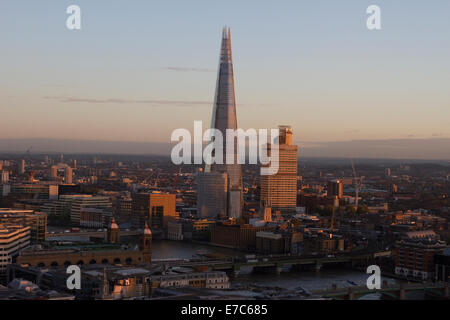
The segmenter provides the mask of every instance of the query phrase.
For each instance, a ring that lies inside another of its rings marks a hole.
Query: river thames
[[[251,272],[251,268],[246,269],[242,268],[237,278],[231,277],[231,287],[238,287],[248,285],[254,285],[268,287],[278,287],[291,290],[300,287],[309,291],[330,288],[335,284],[338,288],[365,285],[369,275],[363,272],[355,270],[342,268],[334,269],[323,269],[320,271],[289,271],[278,274],[273,273],[261,274],[256,274]],[[189,259],[198,252],[207,253],[218,253],[231,256],[241,256],[247,254],[235,250],[217,247],[201,244],[176,241],[161,240],[153,242],[153,248],[152,259]],[[380,297],[376,294],[372,294],[364,297],[366,299],[377,299]],[[390,284],[395,284],[397,280],[382,277],[382,281],[386,280]]]

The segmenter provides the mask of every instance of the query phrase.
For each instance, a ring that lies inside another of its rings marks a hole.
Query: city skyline
[[[370,31],[365,27],[367,1],[338,4],[325,1],[318,4],[302,4],[287,2],[283,7],[261,2],[249,23],[247,18],[256,3],[239,6],[232,1],[225,9],[217,10],[218,3],[191,6],[137,3],[133,8],[125,7],[125,3],[107,4],[78,1],[83,13],[83,29],[73,33],[65,28],[67,0],[52,6],[49,1],[42,4],[2,3],[2,11],[10,13],[0,23],[5,48],[0,79],[0,110],[7,120],[0,129],[0,136],[12,150],[19,148],[16,139],[50,139],[93,141],[107,141],[152,143],[148,150],[132,152],[164,154],[166,149],[158,149],[155,144],[169,141],[171,131],[199,120],[209,123],[216,69],[217,33],[224,24],[230,25],[234,35],[234,45],[239,53],[235,60],[238,108],[241,128],[275,128],[281,123],[289,123],[296,133],[295,143],[303,149],[306,156],[345,157],[393,157],[437,159],[450,159],[450,155],[443,150],[450,149],[449,112],[449,93],[444,86],[448,81],[450,43],[444,32],[450,28],[445,15],[449,8],[448,2],[436,1],[431,5],[402,1],[393,4],[386,1],[377,1],[382,10],[383,30]],[[118,148],[104,145],[100,148],[110,153]],[[35,150],[66,152],[35,146]],[[173,17],[164,22],[156,15]],[[0,152],[10,151],[4,147],[3,140],[0,144]],[[11,19],[18,14],[22,15],[20,22]],[[392,144],[401,149],[399,153],[392,151]],[[364,145],[377,145],[376,152]],[[89,147],[83,147],[79,152],[89,152]],[[421,147],[427,148],[427,155],[420,151]],[[118,40],[124,42],[120,47],[116,46]]]
[[[380,300],[449,301],[450,292],[450,92],[447,87],[450,79],[450,1],[435,0],[430,4],[419,0],[207,1],[44,0],[40,1],[8,0],[0,1],[0,70],[0,286],[0,301],[74,300],[98,304],[102,301],[138,301],[170,318],[274,318],[309,301]]]

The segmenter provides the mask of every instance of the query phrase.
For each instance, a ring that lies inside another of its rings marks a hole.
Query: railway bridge
[[[350,266],[361,265],[365,266],[376,262],[377,257],[391,255],[389,250],[384,252],[358,253],[322,256],[311,255],[307,256],[277,255],[270,255],[256,256],[253,258],[229,257],[218,259],[192,259],[163,261],[153,261],[154,263],[161,264],[167,267],[189,267],[201,270],[217,270],[228,271],[235,276],[238,276],[241,268],[246,267],[251,267],[255,271],[266,271],[280,273],[286,267],[302,268],[304,266],[315,269],[318,272],[324,265],[333,264],[346,264]]]
[[[401,283],[398,285],[389,285],[385,282],[381,288],[382,289],[370,289],[365,286],[356,286],[345,288],[320,290],[312,291],[311,294],[318,297],[327,298],[338,300],[354,300],[368,294],[375,293],[381,294],[383,299],[394,300],[405,300],[408,292],[423,292],[427,298],[434,299],[450,299],[449,283],[440,282],[438,283]]]

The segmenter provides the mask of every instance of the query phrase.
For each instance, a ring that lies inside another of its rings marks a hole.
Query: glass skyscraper
[[[223,153],[224,163],[227,157],[234,157],[234,164],[217,164],[207,165],[204,173],[199,175],[199,191],[203,190],[212,189],[224,190],[222,182],[219,186],[209,185],[218,179],[210,179],[206,177],[209,174],[225,173],[227,178],[226,189],[226,207],[224,211],[227,217],[240,218],[243,204],[242,183],[242,174],[241,165],[237,163],[237,138],[234,142],[233,155],[227,155],[226,148],[227,143],[226,138],[226,129],[237,129],[237,120],[232,56],[230,30],[229,28],[224,28],[222,35],[222,40],[218,74],[213,110],[211,127],[220,130],[224,138]],[[206,206],[202,203],[198,203],[199,213],[202,217],[206,215],[200,210]],[[224,194],[218,196],[218,202],[222,201]],[[220,215],[220,212],[212,213],[209,211],[208,215]],[[198,200],[205,198],[199,194]],[[214,202],[214,199],[210,199],[209,203]]]

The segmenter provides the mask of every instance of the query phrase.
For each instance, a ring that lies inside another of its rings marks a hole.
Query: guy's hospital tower
[[[237,163],[237,141],[234,141],[233,158],[234,156],[234,164],[226,164],[227,155],[226,150],[226,129],[237,129],[237,120],[232,57],[230,29],[225,27],[222,34],[222,41],[213,111],[211,128],[217,129],[221,131],[224,139],[224,144],[223,154],[224,164],[218,164],[206,165],[204,172],[198,175],[198,189],[197,206],[199,215],[204,218],[221,216],[236,218],[241,217],[243,204],[242,179],[242,174],[241,165]]]

